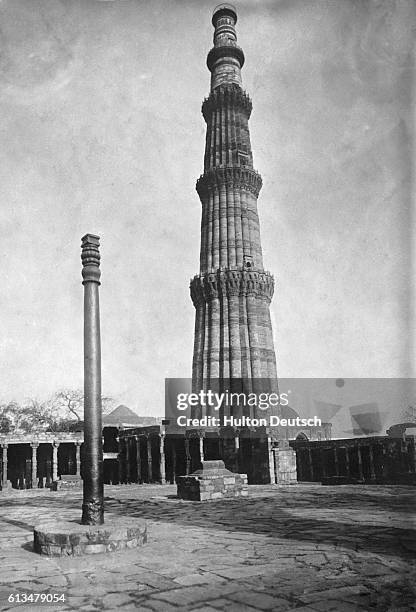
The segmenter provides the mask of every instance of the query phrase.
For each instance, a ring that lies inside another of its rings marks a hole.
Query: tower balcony
[[[206,303],[215,299],[223,297],[238,296],[254,296],[263,299],[269,303],[273,297],[274,289],[274,279],[273,275],[266,271],[254,270],[248,270],[241,267],[234,267],[236,268],[218,269],[218,270],[194,276],[190,283],[190,287],[191,297],[195,307],[201,303]]]
[[[243,188],[252,193],[258,197],[262,184],[262,177],[253,169],[246,166],[217,166],[209,170],[199,177],[196,184],[196,189],[201,199],[211,189],[216,188],[220,189],[224,187],[228,187]]]
[[[248,94],[238,85],[234,83],[229,83],[227,84],[222,84],[212,91],[208,97],[204,99],[201,110],[205,120],[208,123],[212,115],[212,112],[220,108],[231,108],[243,110],[246,115],[247,119],[249,119],[252,111],[252,102]]]

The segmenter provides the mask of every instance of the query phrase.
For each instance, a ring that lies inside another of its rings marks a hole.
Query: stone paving
[[[373,610],[403,612],[416,609],[415,488],[402,486],[350,486],[328,487],[310,484],[289,486],[250,486],[248,498],[200,502],[177,500],[175,486],[147,485],[106,486],[106,516],[116,518],[121,516],[142,517],[148,521],[149,542],[141,548],[106,555],[100,554],[76,558],[51,558],[38,556],[32,551],[33,525],[41,520],[59,516],[66,521],[80,518],[81,492],[52,492],[39,490],[0,495],[0,610],[108,610],[166,612],[184,610],[242,612],[296,610],[300,612]],[[11,594],[37,593],[65,595],[65,603],[8,603]]]

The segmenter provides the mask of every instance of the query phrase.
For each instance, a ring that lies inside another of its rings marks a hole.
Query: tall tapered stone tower
[[[202,205],[200,271],[191,281],[191,295],[196,311],[193,369],[193,385],[195,389],[208,388],[212,379],[254,379],[265,378],[276,380],[276,362],[269,308],[274,289],[274,279],[263,267],[257,200],[262,184],[261,176],[254,170],[248,123],[252,108],[251,100],[242,88],[241,72],[244,62],[243,50],[238,46],[235,27],[237,16],[235,8],[229,4],[221,4],[214,11],[212,21],[214,28],[214,46],[208,54],[207,64],[211,74],[211,91],[202,106],[202,113],[207,125],[203,175],[198,179],[196,187]]]

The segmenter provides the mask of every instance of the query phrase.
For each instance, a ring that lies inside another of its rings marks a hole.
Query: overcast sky
[[[164,377],[190,377],[193,345],[194,310],[189,295],[189,279],[198,271],[201,209],[194,185],[203,168],[205,124],[199,109],[209,90],[209,73],[204,62],[212,43],[211,14],[216,2],[185,0],[0,0],[0,105],[1,289],[0,293],[1,399],[45,398],[61,387],[82,387],[82,300],[80,239],[87,231],[101,235],[102,271],[101,304],[102,328],[103,391],[144,415],[163,414]],[[411,227],[412,97],[415,93],[411,44],[415,26],[415,3],[411,0],[246,0],[236,3],[238,41],[247,56],[242,80],[254,103],[250,127],[255,166],[265,181],[258,200],[265,265],[275,276],[277,285],[271,308],[279,376],[402,377],[415,375],[410,340],[414,332],[411,287]]]

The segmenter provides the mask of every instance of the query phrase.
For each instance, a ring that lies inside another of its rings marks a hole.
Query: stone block
[[[201,469],[188,476],[178,477],[177,482],[177,493],[179,498],[186,499],[192,501],[206,501],[212,499],[219,499],[223,497],[239,497],[242,490],[247,489],[247,475],[234,474],[225,468],[223,461],[203,461]]]
[[[41,524],[34,529],[34,551],[42,555],[55,556],[75,556],[95,554],[116,551],[127,547],[132,548],[143,545],[147,540],[146,522],[136,519],[118,518],[116,522],[110,522],[103,525],[93,526],[83,525],[62,521],[51,521]]]
[[[74,490],[81,488],[83,483],[82,479],[76,475],[61,475],[60,479],[52,482],[50,487],[52,491],[67,490]]]
[[[226,485],[235,484],[236,480],[236,478],[234,477],[225,477],[223,480],[224,484]]]
[[[87,554],[93,554],[102,553],[106,552],[106,545],[104,544],[88,544],[84,546],[84,553]]]

